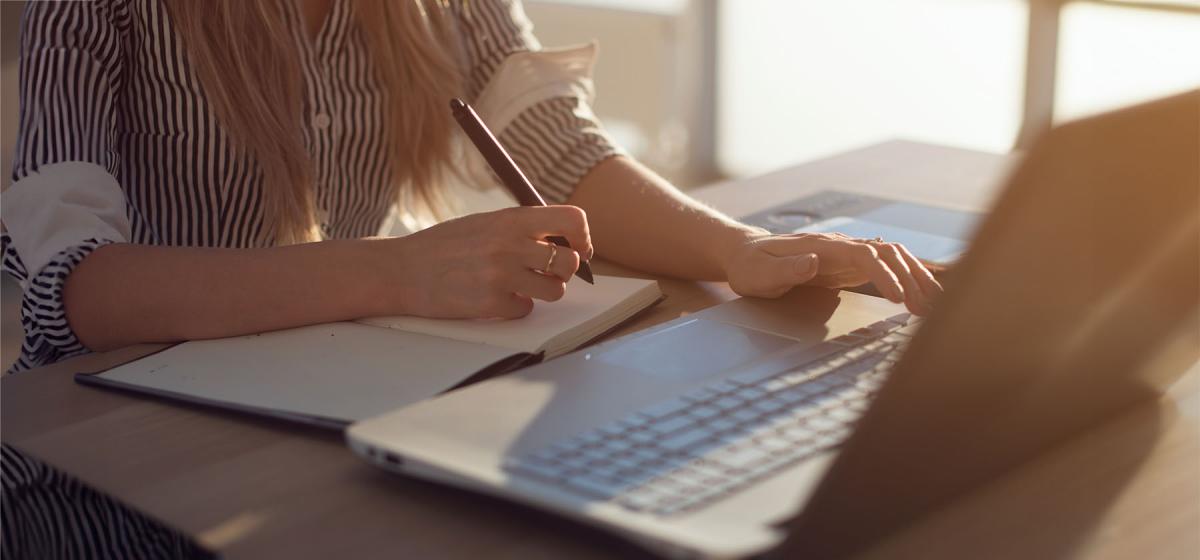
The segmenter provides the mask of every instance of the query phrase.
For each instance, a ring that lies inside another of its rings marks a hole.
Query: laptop
[[[348,445],[366,460],[397,473],[466,488],[535,506],[620,535],[655,552],[676,557],[743,557],[777,550],[781,556],[825,558],[849,554],[1135,403],[1156,397],[1200,357],[1200,91],[1063,125],[1047,133],[1027,155],[977,233],[931,316],[919,321],[887,302],[856,293],[798,288],[779,301],[741,299],[356,424],[347,431]]]

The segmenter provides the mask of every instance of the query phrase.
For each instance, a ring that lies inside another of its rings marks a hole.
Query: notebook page
[[[254,408],[357,421],[438,395],[485,367],[513,354],[511,350],[478,344],[470,344],[420,334],[374,328],[354,323],[332,323],[233,338],[187,342],[107,371],[96,376],[149,389]]]
[[[565,296],[557,302],[547,302],[536,300],[533,311],[526,317],[509,320],[492,319],[486,320],[450,320],[403,316],[368,318],[359,321],[365,324],[496,346],[524,352],[539,352],[550,341],[562,333],[573,331],[597,322],[611,322],[612,311],[657,282],[653,280],[598,276],[594,285],[574,279],[568,284]]]

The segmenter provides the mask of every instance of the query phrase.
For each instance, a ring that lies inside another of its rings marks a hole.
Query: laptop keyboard
[[[631,510],[666,516],[692,510],[843,442],[917,329],[917,320],[904,313],[826,342],[814,348],[822,357],[786,371],[749,368],[743,372],[641,409],[611,423],[525,455],[510,458],[504,467],[511,472],[544,480],[589,498],[614,502]]]

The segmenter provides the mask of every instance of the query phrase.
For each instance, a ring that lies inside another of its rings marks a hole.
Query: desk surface
[[[117,363],[159,347],[143,346],[86,356],[0,381],[0,427],[3,439],[185,532],[229,557],[415,556],[516,558],[539,557],[607,558],[637,556],[638,551],[609,536],[521,506],[385,474],[355,458],[329,433],[74,385],[71,373]],[[1159,402],[1148,404],[1100,426],[923,519],[866,552],[866,557],[1195,558],[1200,548],[1200,367],[1196,367]],[[982,209],[1012,163],[1003,157],[907,142],[890,142],[751,180],[702,188],[693,194],[734,215],[743,215],[818,189],[837,188]],[[668,300],[625,329],[628,333],[734,297],[722,284],[662,281]]]

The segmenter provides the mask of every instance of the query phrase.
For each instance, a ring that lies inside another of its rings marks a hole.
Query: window
[[[903,138],[1004,153],[1013,147],[1025,113],[1026,61],[1030,8],[1027,0],[844,0],[837,2],[796,2],[789,0],[724,0],[719,7],[717,130],[716,159],[724,171],[734,176],[761,172],[891,138]],[[1050,54],[1057,62],[1051,97],[1043,102],[1062,120],[1200,86],[1200,2],[1093,0],[1065,3],[1054,26],[1058,34]]]

